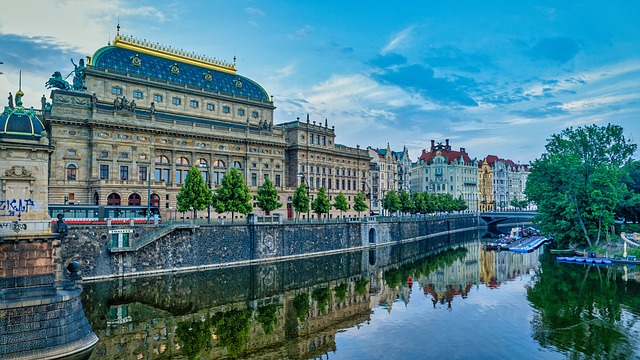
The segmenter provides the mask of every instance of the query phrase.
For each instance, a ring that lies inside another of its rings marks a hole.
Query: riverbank
[[[75,260],[81,263],[83,279],[88,281],[122,277],[144,276],[175,272],[183,272],[312,257],[360,250],[388,244],[408,243],[443,235],[484,228],[485,224],[472,213],[441,218],[430,217],[386,219],[383,223],[374,218],[366,218],[360,222],[293,224],[201,224],[197,226],[150,227],[146,226],[88,226],[71,228],[67,237],[63,240],[62,251],[65,261]],[[149,234],[158,235],[152,238]]]

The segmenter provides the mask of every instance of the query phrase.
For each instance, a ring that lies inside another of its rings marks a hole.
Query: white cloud
[[[254,7],[247,7],[246,9],[245,7],[245,12],[250,15],[263,16],[265,16],[265,12],[262,10],[258,8]]]
[[[395,35],[391,41],[381,50],[382,54],[385,54],[396,49],[398,47],[404,42],[408,39],[415,26],[409,26],[401,31]]]

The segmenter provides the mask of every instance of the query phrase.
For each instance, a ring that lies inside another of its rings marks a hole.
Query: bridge
[[[534,211],[514,211],[512,212],[480,212],[480,218],[486,223],[489,228],[496,228],[501,225],[518,224],[522,225],[531,223],[531,219],[538,213]]]

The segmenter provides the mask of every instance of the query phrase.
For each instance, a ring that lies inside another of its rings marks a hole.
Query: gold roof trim
[[[137,39],[129,36],[117,34],[112,45],[136,51],[165,58],[211,69],[236,74],[236,65],[227,61],[187,52],[167,46],[152,43],[145,40]]]

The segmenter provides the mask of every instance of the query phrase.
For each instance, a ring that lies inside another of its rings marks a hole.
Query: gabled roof
[[[430,164],[432,159],[437,156],[440,155],[447,158],[447,164],[451,164],[455,160],[462,157],[464,162],[468,163],[472,161],[466,152],[457,151],[444,149],[435,149],[431,151],[423,153],[418,159]]]

